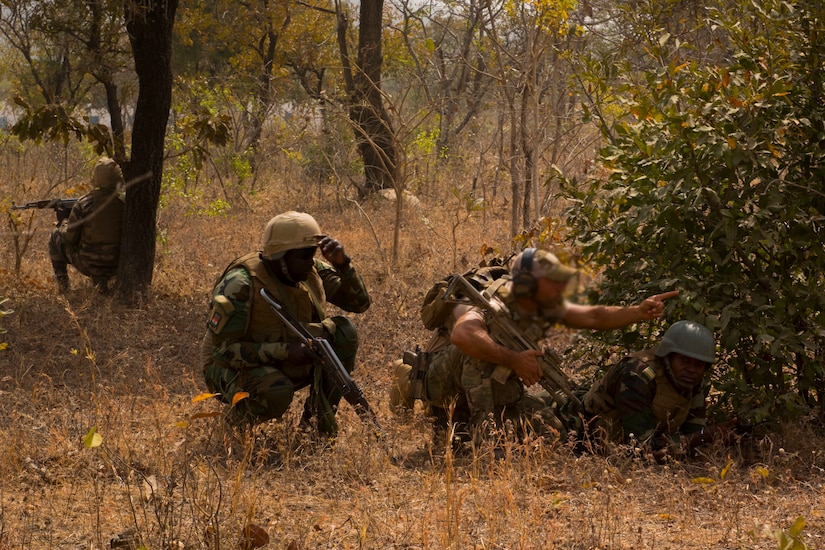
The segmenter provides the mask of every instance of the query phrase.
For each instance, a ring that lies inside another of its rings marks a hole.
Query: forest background
[[[0,330],[4,434],[0,547],[103,547],[128,528],[148,548],[244,546],[249,524],[263,529],[275,547],[530,548],[735,548],[818,547],[825,530],[822,520],[823,284],[823,8],[816,2],[562,2],[331,3],[281,2],[4,2],[0,14],[4,98],[0,211],[4,218]],[[714,329],[720,342],[711,403],[714,416],[737,416],[751,429],[734,449],[712,449],[696,459],[660,468],[628,456],[575,456],[559,442],[530,441],[496,464],[481,447],[471,458],[440,454],[422,414],[398,418],[386,406],[393,359],[428,337],[417,319],[419,301],[432,281],[528,245],[548,247],[582,271],[571,299],[592,303],[634,303],[661,290],[680,289],[662,321],[600,335],[561,332],[550,343],[564,352],[569,376],[586,385],[617,354],[649,345],[671,321],[689,317]],[[346,245],[374,295],[374,307],[355,320],[364,341],[356,377],[391,435],[391,451],[375,447],[351,410],[342,409],[347,429],[333,447],[318,449],[297,434],[289,417],[240,440],[222,430],[217,402],[201,400],[198,346],[209,285],[231,259],[258,246],[267,219],[284,209],[306,210]],[[46,252],[50,214],[10,209],[13,203],[85,193],[97,154],[117,158],[128,177],[126,235],[116,296],[100,300],[75,272],[70,296],[56,296]]]

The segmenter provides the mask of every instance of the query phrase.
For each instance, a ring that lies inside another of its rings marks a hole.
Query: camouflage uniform
[[[549,395],[544,395],[540,392],[533,394],[526,392],[523,382],[513,373],[501,384],[492,378],[497,365],[467,356],[457,347],[449,342],[449,330],[443,329],[428,347],[430,351],[429,366],[425,379],[426,398],[438,423],[444,423],[447,418],[447,411],[453,408],[452,419],[456,422],[466,422],[476,428],[491,417],[497,422],[508,418],[517,424],[528,422],[536,432],[542,432],[547,424],[557,429],[561,426],[551,409]],[[565,302],[561,302],[554,310],[540,312],[536,317],[520,315],[515,305],[515,298],[507,284],[494,287],[494,296],[501,300],[507,313],[527,338],[538,344],[550,328],[562,321],[565,313]]]
[[[304,422],[315,416],[319,432],[335,435],[337,428],[334,412],[341,397],[340,391],[313,364],[293,365],[286,360],[290,343],[297,341],[260,295],[260,289],[265,288],[281,302],[298,322],[304,323],[312,334],[327,338],[348,372],[354,370],[358,341],[354,325],[344,316],[328,317],[324,310],[325,303],[331,303],[349,312],[363,312],[370,306],[370,298],[362,279],[350,264],[341,272],[317,259],[307,280],[294,286],[285,285],[269,272],[260,257],[260,253],[256,252],[237,259],[230,264],[214,286],[207,329],[202,345],[203,370],[207,387],[225,402],[230,404],[238,391],[249,392],[249,397],[240,401],[231,409],[229,419],[233,423],[253,423],[280,417],[288,409],[296,390],[309,386],[310,394],[304,406]]]
[[[119,260],[121,236],[123,221],[124,203],[118,194],[118,184],[122,182],[122,175],[116,163],[110,159],[103,159],[96,165],[94,179],[96,187],[92,192],[82,197],[74,205],[68,218],[62,222],[51,234],[49,242],[49,253],[57,281],[63,291],[68,290],[69,283],[66,265],[71,264],[82,274],[91,277],[96,287],[106,290],[110,278],[115,276]]]
[[[605,376],[593,385],[584,397],[585,417],[590,419],[590,429],[597,437],[597,441],[619,443],[636,443],[648,445],[654,451],[669,446],[676,452],[681,452],[681,436],[701,431],[706,425],[706,410],[705,399],[708,387],[704,384],[680,391],[672,381],[667,371],[667,357],[656,357],[653,350],[646,350],[626,357],[609,369]]]

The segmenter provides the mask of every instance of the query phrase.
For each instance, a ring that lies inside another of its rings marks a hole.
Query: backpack
[[[420,308],[420,313],[423,324],[429,330],[434,330],[444,327],[445,323],[456,304],[451,302],[444,301],[443,298],[446,290],[455,275],[450,275],[434,284],[427,292]],[[466,271],[463,275],[476,289],[482,292],[495,281],[503,277],[509,277],[510,269],[505,265],[506,261],[499,259],[493,259],[489,265],[480,266]]]

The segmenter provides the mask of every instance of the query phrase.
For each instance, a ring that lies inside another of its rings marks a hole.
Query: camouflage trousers
[[[431,406],[451,411],[451,417],[458,422],[468,422],[472,427],[501,426],[506,420],[527,431],[540,434],[557,433],[563,426],[554,413],[551,399],[547,392],[527,392],[519,378],[511,374],[503,384],[491,379],[497,365],[465,356],[455,345],[450,345],[445,350],[432,354],[425,380],[426,396]]]
[[[246,369],[234,369],[219,365],[211,358],[205,358],[204,376],[207,387],[211,392],[219,393],[222,401],[230,405],[238,392],[246,392],[249,396],[235,403],[227,414],[228,421],[235,425],[250,425],[281,417],[289,408],[297,391],[309,387],[309,395],[304,404],[302,423],[309,424],[315,419],[317,431],[332,436],[337,435],[338,425],[335,417],[342,394],[332,378],[318,364],[294,365],[282,360],[278,365],[263,365]],[[354,325],[344,316],[331,317],[335,325],[335,332],[330,335],[324,322],[325,335],[346,370],[351,373],[354,369],[358,345],[358,340]]]
[[[89,244],[81,242],[79,246],[71,245],[65,242],[63,230],[59,227],[51,233],[48,247],[49,255],[56,272],[60,270],[64,273],[67,265],[73,265],[81,274],[96,279],[106,280],[115,276],[118,266],[120,246],[115,244]]]

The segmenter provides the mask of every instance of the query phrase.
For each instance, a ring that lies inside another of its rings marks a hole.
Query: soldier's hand
[[[727,421],[720,423],[708,425],[697,432],[694,432],[687,436],[682,439],[690,450],[702,444],[719,443],[726,445],[732,444],[736,437],[734,427],[738,419],[734,418]]]
[[[643,319],[652,319],[660,317],[664,311],[664,300],[678,295],[679,291],[677,290],[672,291],[652,296],[644,300],[639,306],[639,311],[641,312]]]
[[[305,365],[313,362],[313,357],[309,349],[302,343],[291,343],[288,348],[287,359],[288,362],[295,365]]]
[[[336,268],[340,270],[346,269],[350,262],[350,258],[346,253],[342,244],[335,239],[325,235],[321,239],[318,244],[318,246],[324,258],[332,264]]]
[[[519,360],[517,365],[513,365],[512,369],[519,377],[527,388],[537,383],[543,375],[543,373],[537,359],[543,352],[539,350],[528,349],[519,353]]]

